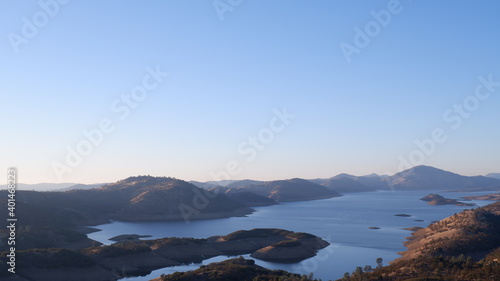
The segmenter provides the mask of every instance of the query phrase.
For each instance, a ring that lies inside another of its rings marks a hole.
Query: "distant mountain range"
[[[403,171],[392,176],[372,174],[363,176],[356,176],[343,173],[329,178],[321,179],[296,179],[272,181],[262,181],[249,179],[241,180],[207,181],[209,182],[190,181],[189,183],[206,190],[223,187],[227,196],[238,192],[249,191],[258,195],[278,202],[283,201],[310,200],[316,198],[326,198],[339,195],[322,190],[317,185],[324,187],[329,191],[340,193],[363,192],[382,190],[424,190],[457,191],[489,190],[494,191],[500,190],[500,173],[491,173],[484,176],[464,176],[428,166],[417,166],[410,169]],[[20,183],[17,190],[52,191],[85,190],[98,188],[107,184],[104,183],[94,184],[59,183],[25,184]],[[291,195],[293,189],[300,193],[299,185],[310,187],[311,194]],[[256,205],[263,204],[270,204],[271,202],[267,200],[262,201],[254,196]],[[274,191],[274,186],[287,183],[279,187],[280,191]],[[0,185],[0,189],[5,189],[6,185]]]
[[[427,166],[418,166],[399,173],[386,179],[390,187],[395,190],[444,190],[448,191],[467,190],[500,190],[500,180],[482,176],[464,176]]]
[[[365,192],[381,190],[398,190],[402,191],[419,190],[460,191],[488,190],[495,191],[500,190],[500,178],[495,178],[495,176],[500,174],[489,174],[486,176],[464,176],[432,167],[428,166],[417,166],[410,169],[403,171],[392,176],[374,174],[363,176],[357,176],[346,174],[340,174],[331,178],[321,179],[311,179],[307,181],[324,187],[331,191],[340,193],[361,192]],[[222,188],[224,193],[228,194],[239,191],[250,191],[265,197],[270,197],[269,188],[264,187],[269,186],[284,181],[274,181],[268,182],[248,180],[225,182],[226,186]],[[212,181],[209,188],[214,189],[217,185]],[[203,184],[197,185],[202,188],[208,184]],[[302,179],[294,179],[303,181]]]
[[[493,178],[500,179],[500,173],[490,173],[485,176],[487,177]]]
[[[68,187],[54,190],[55,191],[62,191],[79,190],[85,190],[97,188],[101,187],[107,184],[108,183],[101,183],[97,184],[75,184]]]
[[[43,191],[66,191],[80,189],[84,189],[82,190],[96,188],[103,186],[107,183],[88,184],[66,183],[47,183],[31,184],[17,183],[17,190]],[[6,185],[0,185],[0,189],[6,189]]]
[[[76,183],[46,183],[30,184],[18,183],[17,186],[17,190],[22,190],[43,191],[52,191],[60,189],[63,189],[76,185]],[[0,189],[6,189],[6,185],[0,185]]]
[[[242,186],[235,182],[225,187],[214,187],[208,190],[215,192],[226,194],[229,198],[237,196],[240,193],[252,193],[258,196],[278,202],[297,201],[323,199],[341,196],[341,194],[325,187],[303,179],[294,178],[294,179],[273,181],[267,182],[263,182],[244,180]],[[259,200],[260,203],[263,200]]]

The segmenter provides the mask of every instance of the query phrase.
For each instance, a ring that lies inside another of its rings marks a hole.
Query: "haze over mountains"
[[[427,190],[446,191],[475,190],[500,191],[500,179],[481,176],[468,177],[426,166],[418,166],[392,176],[369,175],[360,177],[344,174],[327,179],[306,180],[297,178],[293,179],[264,182],[251,180],[225,182],[226,187],[216,186],[206,189],[211,185],[206,185],[204,189],[182,180],[172,178],[144,176],[132,177],[99,187],[101,185],[72,185],[78,189],[61,192],[52,192],[18,191],[19,206],[23,205],[27,213],[25,217],[32,217],[50,210],[78,224],[98,222],[104,222],[110,219],[129,221],[201,219],[247,215],[254,211],[248,207],[271,205],[283,202],[324,199],[340,196],[344,193],[386,190]]]
[[[310,200],[330,198],[340,196],[338,192],[328,189],[323,186],[319,185],[303,179],[294,178],[296,179],[272,181],[261,183],[244,185],[232,187],[214,187],[208,190],[229,195],[242,192],[250,192],[273,200],[279,202],[295,201]],[[248,183],[248,181],[244,181],[244,183]]]
[[[17,190],[21,190],[42,191],[67,191],[71,190],[84,189],[82,190],[97,188],[102,186],[107,183],[88,184],[66,183],[45,183],[31,184],[17,183]],[[6,185],[0,185],[0,189],[6,189]]]
[[[500,179],[500,173],[490,173],[485,176],[487,177],[493,178]]]
[[[254,212],[248,207],[271,205],[283,202],[325,199],[340,196],[344,193],[389,190],[409,191],[414,190],[429,190],[444,191],[475,190],[500,191],[500,179],[481,176],[468,177],[426,166],[418,166],[392,176],[384,176],[372,175],[359,177],[343,174],[327,179],[304,180],[299,178],[266,182],[250,180],[227,182],[225,187],[219,186],[204,189],[182,180],[172,178],[145,176],[131,177],[102,187],[87,185],[83,186],[77,185],[78,189],[62,192],[50,192],[18,191],[19,204],[24,205],[29,217],[45,213],[48,209],[78,224],[104,223],[110,219],[127,221],[158,220],[186,220],[241,216]]]
[[[188,181],[193,185],[207,190],[216,188],[224,191],[227,195],[251,189],[253,193],[257,194],[261,196],[268,197],[268,193],[272,186],[283,184],[287,182],[292,185],[293,182],[307,185],[313,187],[304,181],[307,181],[325,187],[329,190],[340,193],[359,192],[364,192],[380,190],[441,190],[445,191],[470,190],[500,190],[500,173],[491,173],[484,176],[464,176],[429,166],[417,166],[391,176],[373,174],[362,176],[356,176],[343,173],[329,178],[307,179],[296,179],[272,181],[262,181],[249,179],[243,180],[230,180],[201,182],[199,181]],[[52,183],[28,184],[18,183],[18,190],[51,191],[87,190],[97,188],[106,185],[106,183],[90,184],[64,183]],[[287,198],[283,198],[276,201],[287,201]],[[0,189],[5,189],[6,185],[0,185]],[[328,197],[327,193],[321,193],[325,196]],[[329,195],[335,196],[335,192]],[[318,194],[312,196],[321,196],[323,196]],[[296,199],[291,198],[292,201]],[[319,190],[317,186],[315,188]]]
[[[317,185],[327,188],[328,190],[340,193],[359,192],[365,192],[381,190],[398,190],[402,191],[421,190],[436,190],[447,191],[470,190],[500,190],[500,179],[483,176],[464,176],[432,167],[426,166],[417,166],[391,176],[373,174],[365,176],[355,176],[347,174],[342,174],[326,179],[313,179],[308,181],[316,185],[307,185],[310,187],[314,186],[318,189]],[[227,195],[236,192],[249,191],[270,198],[270,186],[282,184],[287,181],[272,181],[267,182],[248,180],[234,181],[228,184],[224,187],[209,187],[213,190],[217,189]],[[303,185],[305,180],[298,179],[288,180],[289,181],[300,180]],[[203,184],[199,186],[206,188]],[[211,185],[216,183],[212,181]],[[280,199],[279,201],[287,201]]]

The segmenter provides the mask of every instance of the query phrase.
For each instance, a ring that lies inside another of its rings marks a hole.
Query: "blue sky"
[[[175,177],[187,180],[214,180],[211,174],[230,175],[231,180],[249,178],[267,180],[297,177],[306,178],[330,177],[343,172],[359,175],[373,173],[394,173],[407,165],[425,164],[467,175],[500,172],[500,113],[500,69],[498,1],[296,1],[230,0],[212,1],[11,1],[2,1],[0,33],[0,81],[2,96],[0,125],[2,129],[0,167],[18,167],[20,183],[77,182],[85,183],[110,182],[138,174]],[[143,85],[143,78],[156,85],[133,108],[120,99]],[[109,120],[113,129],[93,145],[82,132],[96,130],[102,120]],[[78,162],[68,163],[68,148],[77,151],[78,144],[91,146]],[[148,69],[169,74],[158,81],[148,79]],[[343,43],[358,49],[347,58],[341,47]],[[292,117],[285,123],[275,115],[285,109]],[[130,112],[125,118],[113,105],[128,107]],[[356,45],[356,36],[368,38],[370,44]],[[441,137],[429,142],[435,129],[441,130]],[[269,126],[274,119],[278,120],[279,132]],[[255,135],[258,143],[255,147],[249,141]],[[465,107],[460,115],[454,105]],[[482,99],[474,95],[478,86]],[[423,148],[416,145],[416,140],[425,143]],[[378,23],[372,12],[381,16]],[[479,78],[490,82],[488,88]]]

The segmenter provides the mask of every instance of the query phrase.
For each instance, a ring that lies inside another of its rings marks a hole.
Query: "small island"
[[[430,194],[426,196],[419,199],[428,202],[428,204],[433,205],[447,205],[466,206],[475,206],[475,204],[462,202],[455,199],[451,199],[445,198],[442,196],[438,194]]]
[[[393,216],[406,217],[411,217],[411,215],[407,214],[396,214]]]
[[[133,241],[140,240],[140,238],[149,238],[153,236],[149,235],[145,235],[129,234],[122,234],[124,235],[119,235],[111,238],[108,240],[118,242],[130,241]]]

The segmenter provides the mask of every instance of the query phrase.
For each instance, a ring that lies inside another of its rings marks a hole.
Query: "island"
[[[407,214],[396,214],[393,216],[406,217],[411,217],[411,215]]]
[[[428,204],[433,205],[447,205],[466,206],[475,206],[475,204],[471,203],[466,203],[453,199],[444,198],[444,197],[438,194],[430,194],[426,196],[419,199],[428,202]]]
[[[128,234],[122,234],[124,235],[119,235],[111,238],[108,240],[118,242],[129,241],[133,241],[140,240],[140,238],[146,238],[153,237],[150,235],[146,235]]]

